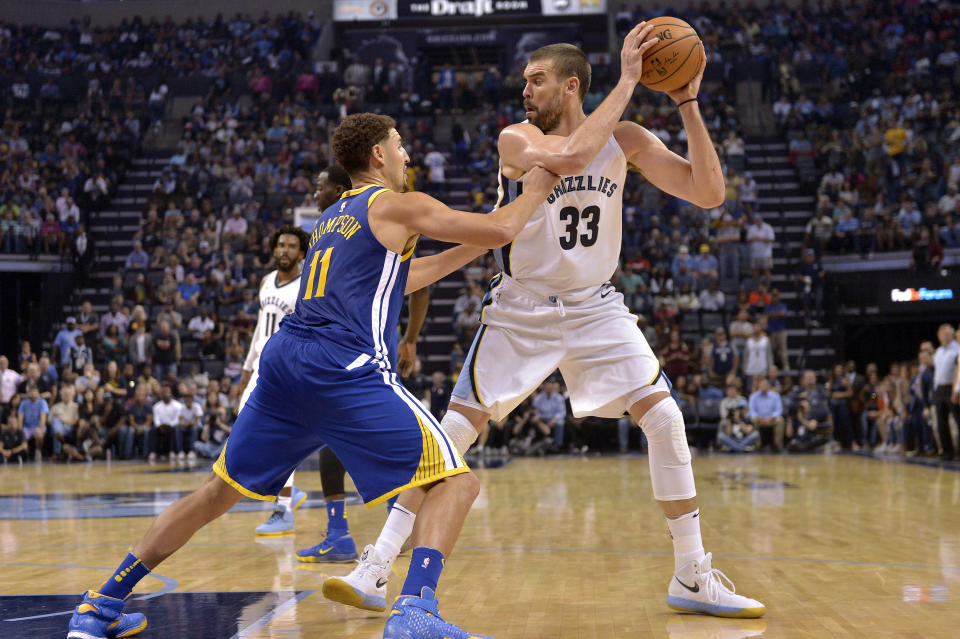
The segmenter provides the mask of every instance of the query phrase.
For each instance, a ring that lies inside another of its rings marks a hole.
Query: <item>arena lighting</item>
[[[955,298],[953,289],[948,288],[944,289],[930,289],[923,287],[916,289],[911,287],[906,289],[893,288],[890,293],[890,298],[892,302],[936,301],[945,300],[951,300]]]

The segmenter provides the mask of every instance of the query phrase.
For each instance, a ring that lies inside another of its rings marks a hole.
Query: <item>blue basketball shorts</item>
[[[387,365],[342,339],[325,339],[312,332],[285,325],[267,343],[261,355],[257,385],[239,414],[213,471],[244,496],[261,500],[274,500],[290,474],[310,453],[327,444],[342,462],[369,508],[407,489],[469,471],[459,452],[427,409],[398,381],[396,373]]]

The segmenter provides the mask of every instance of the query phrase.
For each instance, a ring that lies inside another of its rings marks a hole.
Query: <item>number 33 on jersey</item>
[[[564,176],[551,194],[535,211],[525,227],[512,243],[493,252],[501,269],[526,287],[545,296],[601,285],[611,278],[618,265],[622,228],[622,188],[626,175],[626,159],[613,135],[580,175]],[[507,204],[522,192],[522,182],[510,180],[501,171],[498,207]]]

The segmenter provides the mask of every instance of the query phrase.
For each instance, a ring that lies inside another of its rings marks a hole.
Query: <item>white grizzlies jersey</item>
[[[625,156],[613,135],[580,175],[561,176],[561,182],[533,214],[524,228],[511,243],[493,252],[501,269],[529,290],[548,296],[601,285],[610,279],[618,266],[622,229],[622,191],[627,172]],[[498,207],[508,204],[522,192],[522,183],[508,179],[501,171]]]
[[[300,275],[278,287],[276,283],[278,272],[274,271],[265,276],[259,294],[260,308],[254,334],[244,367],[247,370],[257,370],[261,353],[267,341],[278,329],[280,322],[284,316],[293,312],[295,308],[300,286]]]

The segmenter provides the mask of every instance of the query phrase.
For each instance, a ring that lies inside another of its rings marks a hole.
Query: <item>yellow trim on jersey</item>
[[[471,381],[476,399],[482,406],[486,407],[487,405],[480,396],[476,373],[477,362],[479,357],[479,353],[486,330],[486,326],[482,325],[480,329],[480,335],[475,350],[470,372],[471,376]],[[482,313],[481,315],[481,322],[482,320]]]
[[[405,261],[410,258],[413,254],[419,240],[419,236],[413,247],[409,248],[411,249],[405,253],[401,256],[401,262]]]
[[[414,413],[420,427],[422,438],[422,451],[418,467],[410,482],[378,497],[365,504],[366,508],[371,508],[410,488],[436,482],[444,478],[471,471],[460,456],[461,468],[447,469],[439,443],[432,433],[427,429],[420,417]]]
[[[372,188],[378,188],[385,189],[387,188],[377,184],[370,184],[365,186],[343,192],[340,198],[341,200],[350,197],[354,196]]]
[[[256,493],[246,488],[230,477],[226,468],[225,457],[227,446],[225,444],[218,458],[213,467],[213,472],[217,474],[221,479],[244,496],[261,501],[275,501],[277,496],[267,496]]]
[[[385,192],[391,191],[389,188],[383,187],[382,189],[372,194],[367,202],[368,209],[378,197]]]

